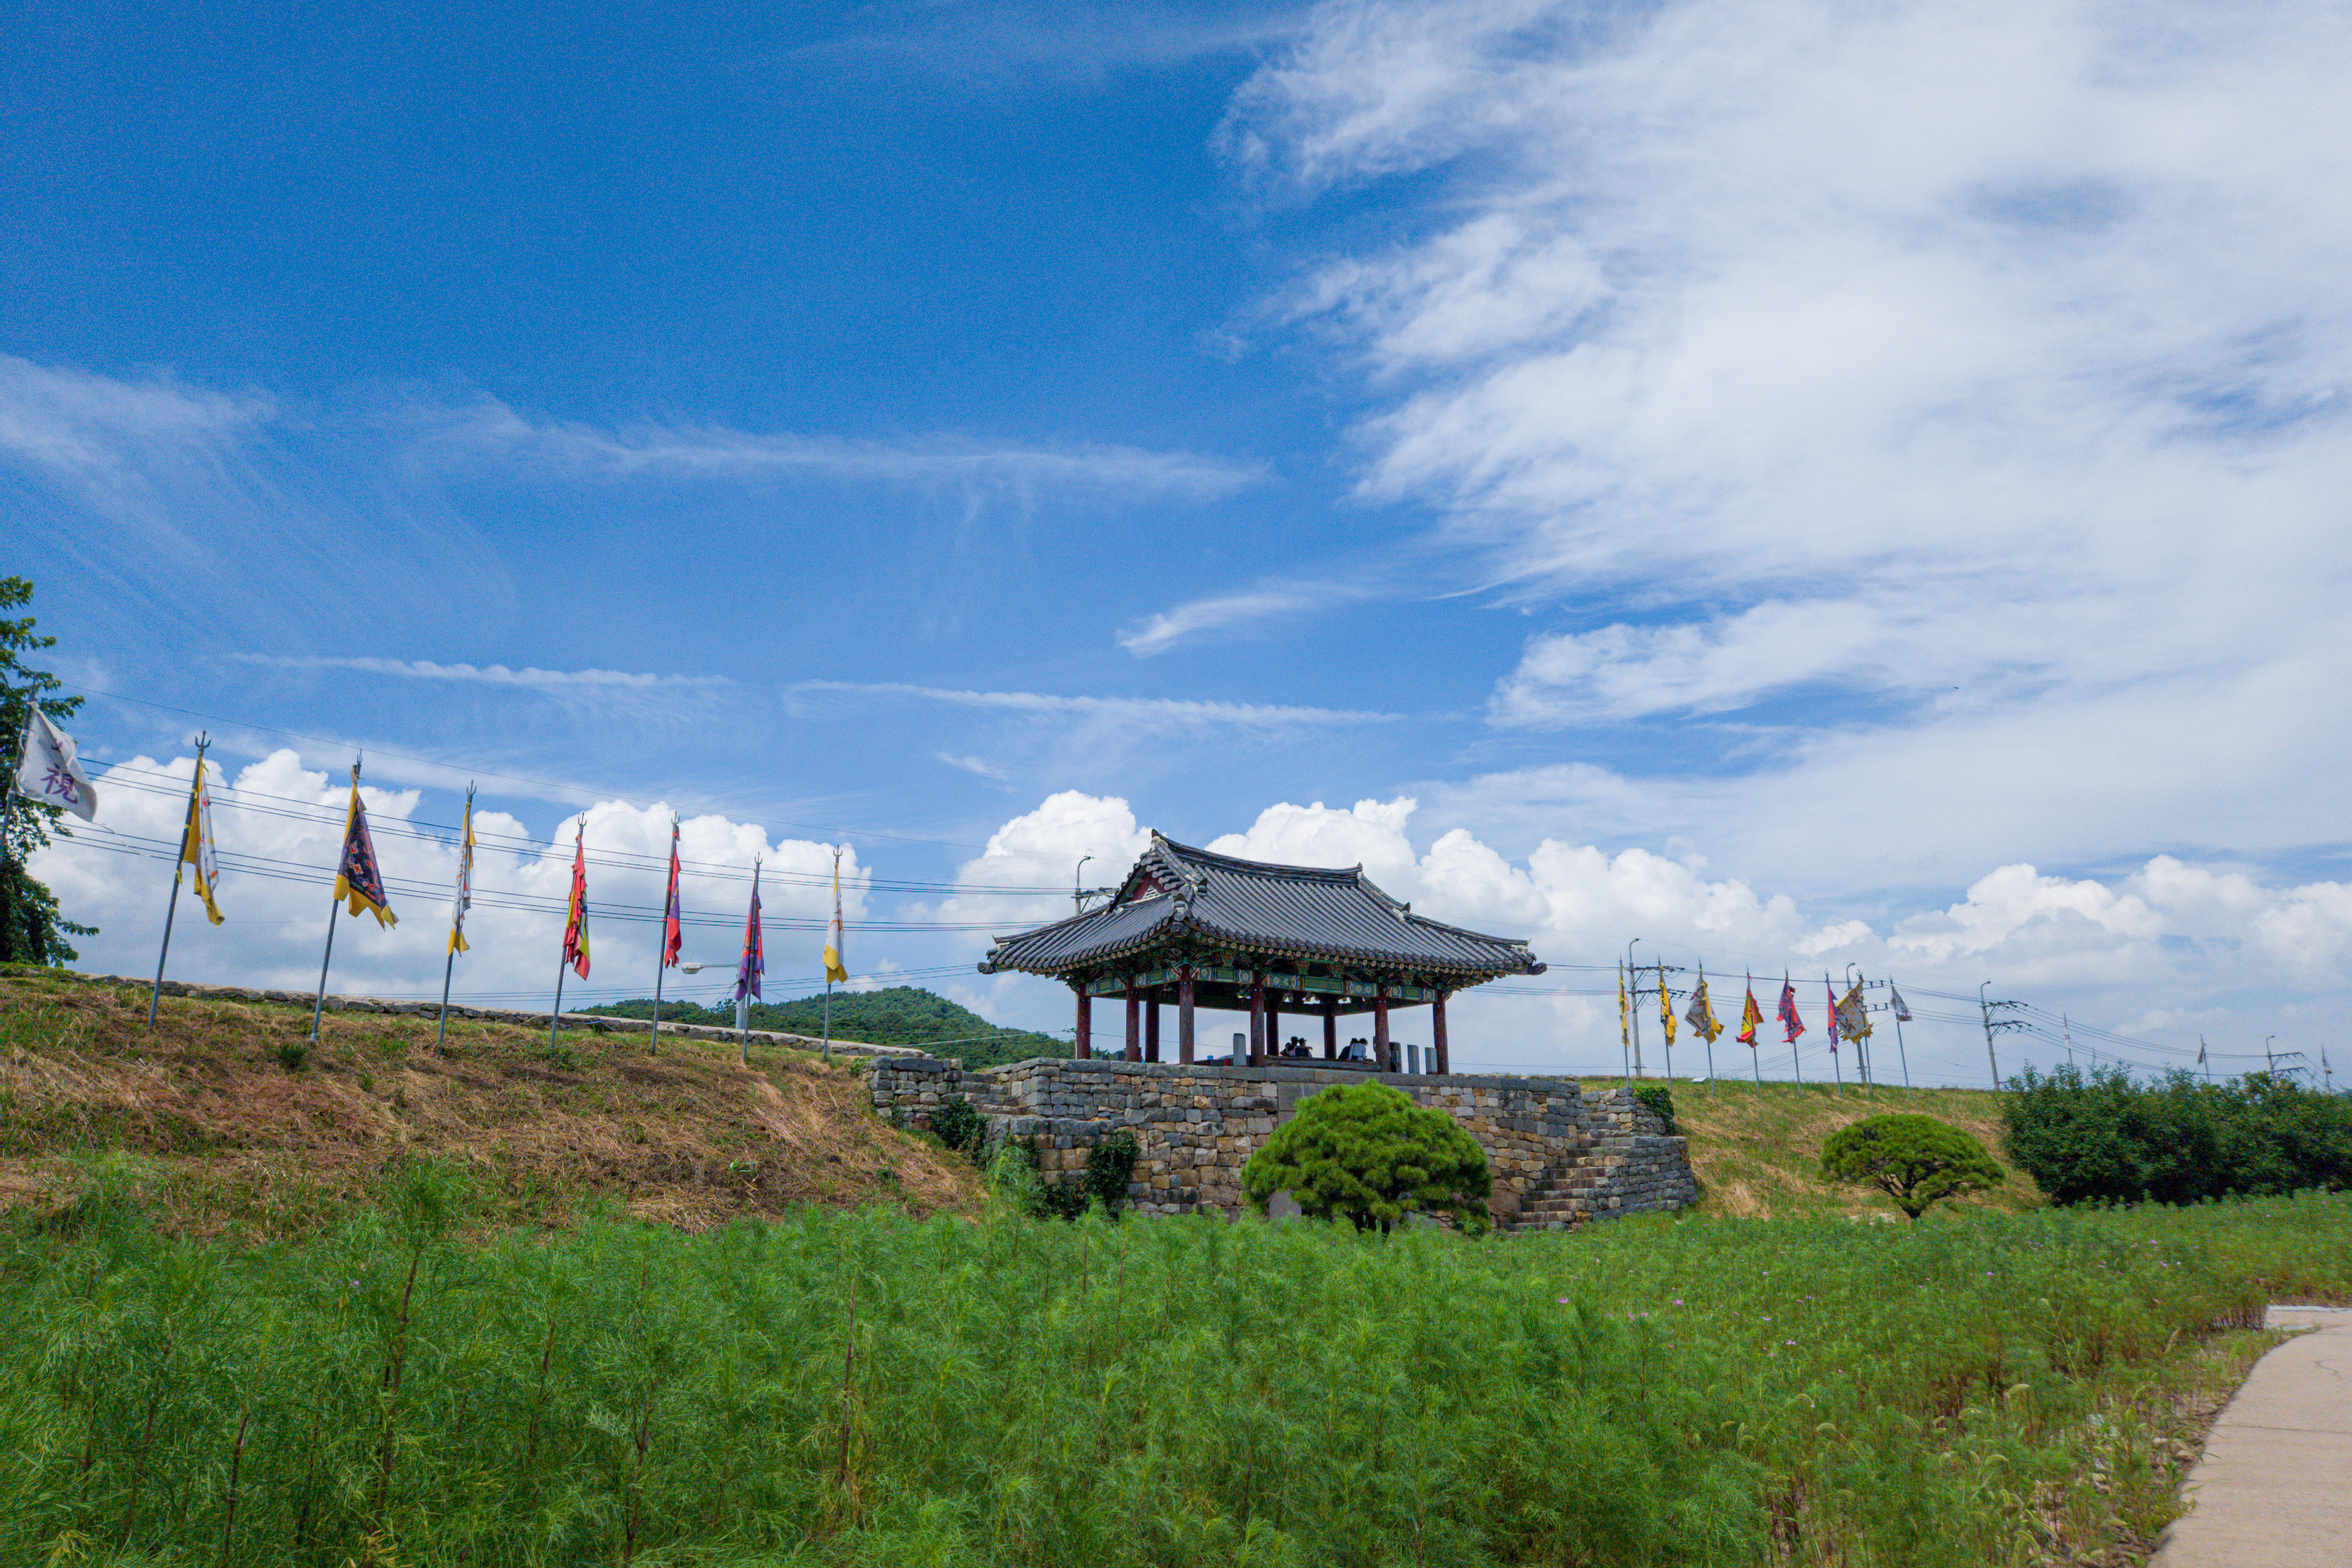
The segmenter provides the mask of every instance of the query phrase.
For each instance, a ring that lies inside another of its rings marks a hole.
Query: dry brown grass
[[[1702,1188],[1701,1212],[1751,1218],[1831,1214],[1901,1217],[1891,1201],[1874,1190],[1827,1183],[1818,1173],[1822,1143],[1839,1129],[1872,1116],[1893,1113],[1924,1113],[1960,1128],[1977,1138],[2009,1175],[2001,1188],[1958,1203],[2015,1212],[2042,1201],[2032,1179],[2009,1163],[2001,1147],[2000,1096],[1988,1090],[1865,1089],[1771,1083],[1758,1087],[1725,1079],[1703,1083],[1677,1079],[1672,1087],[1678,1124],[1689,1142],[1689,1158]]]
[[[93,1155],[116,1160],[175,1228],[202,1233],[235,1223],[273,1234],[301,1230],[355,1200],[388,1159],[411,1150],[462,1162],[479,1176],[495,1221],[560,1223],[588,1203],[617,1204],[632,1215],[694,1228],[808,1203],[844,1206],[890,1201],[917,1213],[973,1210],[981,1189],[971,1165],[873,1117],[858,1073],[805,1052],[754,1047],[747,1068],[730,1048],[667,1041],[656,1056],[643,1036],[563,1033],[551,1051],[541,1030],[452,1019],[446,1055],[435,1052],[432,1018],[331,1012],[302,1068],[290,1071],[279,1056],[306,1040],[309,1012],[277,1005],[165,997],[156,1028],[148,1030],[146,992],[20,970],[0,973],[0,1206],[58,1202]]]

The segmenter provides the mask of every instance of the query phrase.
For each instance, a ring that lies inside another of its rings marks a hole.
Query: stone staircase
[[[1527,1194],[1518,1210],[1499,1227],[1509,1232],[1570,1229],[1589,1220],[1591,1214],[1590,1195],[1597,1184],[1597,1173],[1581,1168],[1568,1173],[1548,1173]]]

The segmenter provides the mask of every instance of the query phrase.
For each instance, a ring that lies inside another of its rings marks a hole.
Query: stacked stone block
[[[1241,1168],[1305,1098],[1328,1086],[1373,1080],[1370,1069],[1332,1063],[1234,1068],[1045,1058],[970,1073],[955,1062],[915,1056],[875,1060],[867,1069],[876,1110],[919,1127],[952,1099],[965,1099],[988,1120],[990,1138],[1029,1142],[1048,1178],[1064,1179],[1084,1169],[1092,1145],[1116,1129],[1130,1129],[1141,1146],[1129,1198],[1139,1214],[1171,1215],[1208,1208],[1236,1215],[1244,1206]],[[1681,1207],[1697,1195],[1682,1138],[1675,1137],[1622,1086],[1587,1091],[1574,1079],[1537,1077],[1391,1075],[1377,1079],[1456,1119],[1487,1152],[1495,1181],[1490,1205],[1501,1225],[1519,1228],[1559,1227],[1615,1214]]]

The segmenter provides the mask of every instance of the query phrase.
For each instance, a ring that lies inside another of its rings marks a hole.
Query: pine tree
[[[53,673],[24,665],[19,655],[54,647],[56,638],[37,634],[34,616],[0,620],[0,736],[6,737],[8,776],[5,810],[0,810],[0,962],[58,965],[79,956],[64,938],[99,934],[96,930],[61,918],[52,890],[30,875],[26,862],[32,852],[49,844],[51,831],[70,837],[70,831],[59,823],[63,808],[29,799],[13,786],[21,741],[34,702],[54,721],[69,718],[80,708],[82,698],[49,696],[62,684]],[[29,605],[35,587],[27,578],[0,577],[0,612]]]

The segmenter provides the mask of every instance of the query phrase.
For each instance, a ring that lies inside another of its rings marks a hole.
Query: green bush
[[[966,1099],[957,1098],[942,1105],[929,1115],[929,1130],[949,1150],[969,1152],[977,1156],[985,1134],[986,1120]]]
[[[1915,1222],[1937,1201],[1983,1190],[2005,1181],[2005,1174],[1977,1140],[1960,1129],[1922,1114],[1891,1114],[1870,1118],[1838,1131],[1823,1143],[1823,1175],[1830,1180],[1880,1187]]]
[[[1419,1107],[1409,1096],[1384,1084],[1329,1087],[1302,1101],[1294,1118],[1277,1129],[1244,1167],[1243,1182],[1250,1202],[1263,1214],[1275,1192],[1288,1189],[1305,1215],[1318,1218],[1346,1217],[1359,1229],[1391,1230],[1407,1211],[1447,1212],[1474,1227],[1484,1219],[1492,1180],[1485,1152],[1448,1113]]]
[[[1083,1186],[1087,1197],[1101,1204],[1107,1212],[1115,1214],[1127,1204],[1133,1173],[1140,1153],[1139,1142],[1133,1131],[1121,1128],[1100,1139],[1090,1152]]]
[[[2212,1085],[2179,1069],[2153,1083],[2135,1083],[2120,1068],[2082,1072],[2068,1065],[2047,1075],[2030,1070],[2019,1078],[2005,1110],[2004,1147],[2053,1202],[2189,1203],[2231,1194],[2276,1194],[2314,1188],[2334,1191],[2352,1187],[2352,1100],[2311,1091],[2284,1078],[2261,1072]]]
[[[1638,1085],[1633,1091],[1634,1099],[1659,1118],[1667,1135],[1680,1135],[1681,1130],[1675,1117],[1671,1091],[1669,1085],[1660,1083]]]

